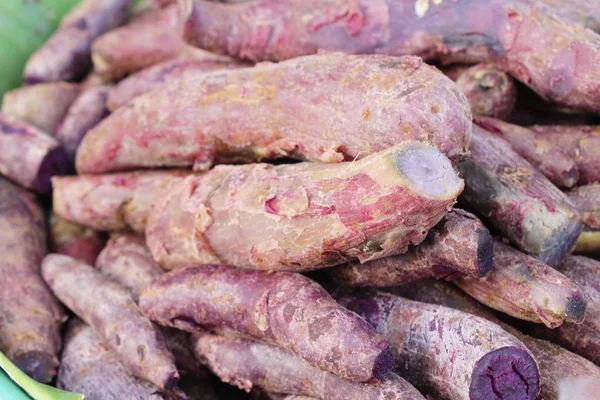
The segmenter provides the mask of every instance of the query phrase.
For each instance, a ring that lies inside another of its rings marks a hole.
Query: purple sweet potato
[[[575,249],[576,252],[591,253],[600,252],[600,183],[595,183],[576,188],[566,194],[569,199],[579,211],[582,217],[584,228],[577,242]]]
[[[246,271],[224,266],[207,265],[190,267],[165,274],[157,278],[141,292],[139,303],[144,314],[159,324],[193,332],[203,329],[233,331],[284,347],[315,366],[348,379],[365,382],[374,376],[382,377],[392,369],[393,364],[387,342],[381,339],[365,321],[338,305],[321,286],[300,274],[283,272]]]
[[[80,260],[92,265],[96,262],[96,259],[104,247],[105,241],[105,237],[100,233],[85,227],[69,222],[53,213],[50,217],[50,240],[52,252],[69,256]]]
[[[600,33],[600,3],[596,1],[582,0],[571,0],[567,1],[561,0],[535,0],[548,8],[549,12],[555,13],[560,18],[570,22],[590,29]]]
[[[511,115],[517,100],[517,90],[515,82],[505,71],[495,64],[478,64],[467,69],[460,74],[456,80],[457,85],[466,96],[471,106],[471,109],[474,115],[491,117],[505,119]]]
[[[415,388],[392,372],[389,378],[378,383],[361,383],[343,379],[331,373],[318,369],[283,348],[259,342],[239,338],[222,337],[202,332],[194,335],[194,350],[203,363],[225,382],[230,383],[248,391],[256,386],[271,392],[284,393],[313,396],[320,399],[335,400],[359,399],[364,400],[415,400],[424,398]]]
[[[77,149],[87,132],[95,126],[110,113],[107,107],[107,101],[111,88],[107,86],[97,86],[88,89],[82,92],[69,108],[61,124],[57,127],[56,136],[66,151],[71,161],[74,162]]]
[[[407,253],[380,259],[362,264],[355,262],[333,268],[330,272],[331,277],[338,283],[348,286],[361,286],[378,287],[393,286],[429,277],[444,278],[450,280],[460,276],[471,278],[479,278],[485,275],[492,266],[493,250],[493,241],[489,232],[481,222],[475,216],[459,209],[455,209],[447,214],[442,221],[431,230],[423,243],[416,247],[411,247]]]
[[[65,347],[62,353],[61,364],[59,372],[57,386],[62,389],[84,394],[86,399],[103,400],[125,399],[130,400],[188,400],[186,396],[179,391],[165,391],[150,382],[134,376],[120,358],[104,344],[101,337],[90,326],[86,325],[79,320],[73,320],[69,324],[65,338]]]
[[[63,82],[49,83],[23,87],[12,90],[4,94],[2,105],[2,113],[9,116],[17,118],[36,127],[41,130],[53,136],[55,135],[57,127],[63,120],[70,106],[80,93],[80,85]]]
[[[557,265],[573,248],[582,229],[580,216],[563,193],[514,150],[508,142],[501,137],[474,125],[471,146],[471,158],[457,166],[465,182],[465,189],[460,199],[470,209],[475,210],[521,249],[528,253],[536,256],[542,261],[550,265]]]
[[[455,162],[467,154],[471,129],[471,115],[468,103],[455,84],[434,68],[424,64],[418,57],[352,56],[340,54],[324,54],[305,57],[277,64],[266,63],[256,67],[207,74],[204,79],[178,81],[162,89],[139,96],[127,106],[116,111],[87,135],[78,151],[76,164],[79,173],[97,173],[144,167],[173,166],[193,166],[197,170],[209,169],[213,163],[240,161],[251,162],[258,160],[286,157],[325,162],[352,161],[408,140],[430,142]]]
[[[171,389],[176,383],[179,377],[173,358],[159,332],[141,312],[126,289],[116,282],[100,273],[91,266],[67,256],[54,254],[46,256],[42,264],[42,276],[58,298],[81,319],[92,326],[105,342],[119,357],[134,375],[148,380],[161,388]]]
[[[28,375],[41,382],[48,383],[54,378],[58,364],[57,355],[61,345],[60,326],[64,316],[64,310],[41,279],[39,272],[40,264],[47,250],[44,213],[32,194],[0,178],[0,253],[2,257],[0,264],[0,339],[0,350]]]
[[[579,325],[584,319],[586,308],[586,302],[578,285],[566,276],[543,263],[497,240],[494,244],[494,264],[491,270],[484,278],[467,280],[458,278],[454,283],[477,300],[489,307],[520,319],[544,324],[549,327],[556,328],[564,322],[573,322]]]
[[[66,154],[57,140],[36,128],[15,118],[0,114],[0,174],[26,188],[44,194],[51,191],[50,177],[57,175],[63,175],[69,171],[69,162]]]
[[[533,126],[531,129],[545,139],[552,143],[555,148],[562,151],[574,159],[579,169],[579,178],[578,183],[581,185],[600,181],[600,126],[589,126],[585,125],[577,126],[548,126]]]
[[[412,54],[444,63],[497,63],[514,77],[533,89],[543,97],[557,103],[596,111],[600,111],[600,39],[594,32],[559,19],[546,8],[524,0],[484,0],[426,1],[402,0],[265,0],[227,5],[201,0],[180,0],[185,40],[192,45],[211,51],[253,61],[270,60],[277,61],[314,53],[321,50],[395,55]]]
[[[381,292],[377,293],[352,294],[341,296],[340,303],[364,317],[380,333],[389,339],[394,352],[398,373],[422,391],[432,390],[437,397],[452,400],[489,399],[536,399],[539,391],[539,372],[537,364],[530,351],[517,339],[495,324],[473,315],[441,306],[417,302]]]
[[[498,134],[511,144],[512,148],[531,164],[554,184],[559,187],[565,188],[569,188],[575,185],[579,179],[579,169],[574,159],[555,146],[551,141],[537,134],[529,129],[491,118],[483,118],[479,117],[474,119],[475,123],[490,132]]]
[[[122,24],[127,18],[132,0],[84,0],[65,16],[59,28],[43,47],[31,56],[25,68],[24,75],[25,82],[31,83],[67,81],[77,80],[84,77],[91,67],[91,45],[96,37]]]

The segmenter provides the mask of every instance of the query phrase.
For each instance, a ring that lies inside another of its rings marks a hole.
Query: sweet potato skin
[[[209,169],[214,163],[245,162],[284,157],[326,162],[352,161],[408,140],[424,141],[432,144],[455,162],[467,154],[471,129],[471,114],[467,100],[451,81],[417,57],[351,56],[340,54],[323,54],[300,58],[277,64],[266,64],[253,68],[211,73],[203,79],[177,82],[164,88],[138,97],[127,106],[116,111],[86,136],[77,155],[76,165],[79,173],[98,173],[153,166],[193,166],[197,170]],[[415,114],[415,108],[424,111]]]
[[[104,276],[89,265],[64,255],[50,254],[42,262],[42,276],[58,298],[82,320],[89,323],[121,360],[135,375],[148,380],[159,387],[170,389],[176,384],[179,376],[173,361],[173,356],[168,350],[161,335],[140,311],[126,289],[113,280]]]
[[[394,286],[429,277],[443,278],[449,280],[462,276],[468,278],[479,278],[485,275],[492,266],[493,246],[492,238],[489,232],[477,217],[460,209],[454,209],[447,214],[442,221],[431,230],[426,238],[419,246],[410,248],[407,253],[375,260],[362,264],[355,262],[333,268],[329,273],[335,281],[343,285],[377,287]]]
[[[51,189],[50,178],[55,175],[63,175],[70,169],[66,154],[57,141],[40,130],[17,119],[0,113],[0,161],[0,174],[17,183],[21,186],[43,194],[49,193]]]
[[[212,330],[231,330],[287,348],[313,365],[348,379],[366,381],[375,376],[381,376],[390,371],[388,343],[378,337],[368,325],[354,314],[342,308],[316,283],[298,274],[292,273],[273,273],[254,271],[245,271],[223,266],[207,265],[187,268],[165,274],[157,278],[141,292],[139,303],[143,313],[156,323],[194,332],[206,328]]]
[[[596,2],[583,0],[574,0],[569,2],[565,2],[558,0],[536,0],[540,3],[547,7],[550,12],[554,13],[563,20],[591,29],[600,34],[600,4]]]
[[[104,236],[100,233],[76,224],[71,223],[53,213],[50,217],[50,240],[52,252],[69,256],[80,260],[92,265],[96,262],[96,259],[104,247],[106,241]]]
[[[198,357],[218,376],[224,381],[235,385],[247,391],[257,386],[271,392],[293,393],[331,400],[353,399],[370,400],[415,400],[424,398],[416,389],[395,374],[380,383],[360,383],[343,379],[331,373],[319,369],[307,363],[290,352],[280,347],[239,338],[221,337],[203,332],[193,335],[194,349]]]
[[[600,252],[600,183],[595,183],[578,187],[566,193],[567,196],[581,215],[584,228],[575,246],[575,252],[584,253],[595,253]]]

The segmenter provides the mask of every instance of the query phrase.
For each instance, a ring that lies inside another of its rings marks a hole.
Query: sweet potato
[[[576,398],[579,399],[591,399],[598,395],[600,391],[600,379],[593,377],[583,377],[579,378],[564,379],[559,382],[559,400],[568,400]]]
[[[0,350],[23,371],[40,382],[47,383],[54,378],[58,364],[57,354],[61,346],[60,325],[64,316],[64,310],[42,280],[39,274],[40,264],[47,250],[44,213],[32,194],[0,178],[0,253],[2,257],[0,264],[0,344]]]
[[[496,325],[476,316],[441,306],[417,302],[381,292],[344,295],[339,298],[340,303],[362,316],[382,334],[389,339],[394,352],[398,372],[421,391],[430,388],[437,397],[453,400],[488,399],[536,399],[539,391],[539,373],[537,364],[529,350],[517,339]]]
[[[126,289],[111,279],[106,277],[89,265],[64,255],[50,254],[42,262],[42,276],[58,298],[81,319],[92,326],[110,348],[115,352],[134,375],[148,380],[161,388],[171,389],[177,382],[179,376],[172,357],[160,333],[154,328],[149,320],[142,314]]]
[[[532,88],[544,98],[565,105],[588,109],[596,112],[600,111],[600,38],[593,32],[559,19],[542,7],[530,1],[516,0],[484,0],[428,1],[398,0],[375,1],[371,0],[293,0],[277,1],[265,0],[227,5],[201,0],[181,0],[185,40],[192,45],[211,51],[253,61],[268,60],[281,60],[314,53],[321,50],[395,55],[412,54],[444,63],[482,63],[495,62],[517,79]]]
[[[468,280],[464,279],[458,279],[453,282],[474,298],[489,307],[517,318],[538,323],[542,323],[551,328],[556,328],[564,322],[573,322],[579,325],[584,319],[586,307],[586,302],[578,285],[566,276],[541,262],[516,250],[500,241],[495,241],[494,246],[494,264],[491,270],[484,278]]]
[[[79,320],[73,320],[69,324],[65,338],[65,347],[63,351],[57,384],[59,388],[84,394],[86,398],[97,400],[112,400],[116,399],[139,400],[188,400],[186,396],[179,391],[166,391],[145,380],[140,379],[132,374],[119,357],[104,344],[101,338],[90,326],[86,325]]]
[[[79,85],[65,82],[56,82],[23,87],[9,91],[4,94],[2,105],[2,113],[8,116],[14,117],[32,125],[54,137],[57,127],[64,119],[70,106],[80,93],[80,89]]]
[[[551,265],[557,265],[573,248],[582,228],[579,214],[573,207],[564,194],[560,191],[529,163],[513,150],[510,144],[502,138],[479,127],[474,124],[471,146],[471,158],[458,166],[461,175],[465,180],[465,190],[460,199],[470,209],[487,218],[490,223],[521,249],[538,257],[541,261]]]
[[[559,187],[564,188],[569,188],[575,185],[579,179],[579,169],[574,159],[552,144],[552,142],[534,132],[529,129],[491,118],[475,118],[474,122],[486,130],[500,135],[511,144],[512,148],[531,164],[554,184]]]
[[[80,79],[88,72],[91,66],[91,45],[95,38],[123,23],[127,18],[132,0],[84,0],[65,16],[59,28],[43,47],[31,56],[25,67],[24,76],[25,81],[30,84],[44,82],[69,81]]]
[[[144,93],[179,80],[187,80],[198,79],[208,72],[224,69],[232,69],[241,67],[247,65],[230,61],[214,59],[197,59],[186,56],[181,56],[175,59],[166,61],[140,71],[128,77],[117,84],[108,97],[108,106],[111,112],[126,104],[134,98]]]
[[[349,56],[341,54],[322,54],[297,59],[277,64],[263,64],[256,67],[208,74],[204,79],[179,81],[163,89],[142,95],[110,116],[87,135],[78,152],[76,164],[79,173],[97,173],[152,166],[193,166],[197,170],[208,169],[214,163],[257,160],[288,157],[325,162],[351,161],[408,140],[430,142],[455,162],[467,154],[471,129],[469,103],[449,79],[416,57],[362,56]]]
[[[424,398],[419,392],[403,379],[392,373],[390,378],[379,383],[360,383],[343,379],[333,374],[314,367],[285,349],[264,343],[243,339],[222,337],[202,332],[194,335],[194,350],[203,363],[224,381],[235,385],[247,391],[257,386],[268,391],[313,396],[321,399],[336,400],[340,399],[383,400],[415,400]]]
[[[568,155],[574,159],[579,169],[579,177],[578,184],[582,185],[595,182],[600,181],[600,126],[549,126],[546,125],[542,126],[533,126],[531,129],[545,139],[552,143],[554,147]]]
[[[547,7],[548,11],[554,13],[560,18],[575,24],[583,26],[600,33],[600,3],[595,1],[581,0],[572,0],[568,1],[556,0],[536,0],[541,4]]]
[[[429,277],[443,278],[451,280],[459,276],[465,276],[469,278],[478,278],[484,276],[492,268],[493,242],[490,233],[481,222],[475,216],[459,209],[455,209],[447,214],[442,221],[431,230],[423,243],[416,247],[411,247],[407,253],[372,261],[362,264],[355,262],[333,268],[329,273],[335,281],[343,285],[354,286],[369,286],[374,287],[393,286]]]
[[[139,303],[144,314],[159,324],[193,332],[204,328],[214,330],[231,330],[287,348],[311,364],[348,379],[367,382],[372,376],[381,377],[390,371],[393,365],[387,343],[374,333],[373,329],[360,318],[339,306],[322,287],[302,275],[284,272],[274,273],[259,271],[245,271],[225,266],[207,265],[187,268],[165,274],[157,278],[141,292]]]
[[[0,114],[0,174],[28,189],[45,194],[51,192],[51,185],[50,178],[55,175],[63,175],[69,171],[69,164],[67,155],[56,140],[38,129],[15,118]]]
[[[566,194],[569,199],[580,212],[584,226],[583,230],[576,244],[575,252],[587,253],[600,252],[600,183],[595,183],[576,188]]]
[[[76,151],[87,132],[96,125],[110,113],[106,104],[111,89],[107,86],[97,86],[88,89],[82,92],[69,108],[62,122],[57,128],[56,133],[56,137],[61,143],[68,155],[70,160],[74,163]]]
[[[53,213],[50,217],[50,240],[52,252],[69,256],[80,260],[92,265],[96,262],[96,259],[104,247],[105,241],[105,237],[100,233],[76,224],[71,223]]]

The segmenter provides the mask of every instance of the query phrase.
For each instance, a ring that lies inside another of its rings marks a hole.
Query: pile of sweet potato
[[[30,59],[24,71],[25,86],[4,94],[0,118],[0,350],[34,379],[99,400],[176,399],[557,400],[600,384],[600,241],[600,10],[593,2],[541,0],[320,0],[176,1],[84,0],[65,17],[57,32]]]

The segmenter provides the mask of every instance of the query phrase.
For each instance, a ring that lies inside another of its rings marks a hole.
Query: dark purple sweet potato
[[[391,370],[393,365],[387,343],[374,333],[373,329],[360,318],[339,306],[322,287],[304,276],[293,273],[274,273],[258,271],[245,271],[223,266],[208,265],[187,268],[165,274],[155,279],[140,295],[140,308],[150,319],[160,324],[194,332],[204,328],[212,330],[231,330],[287,348],[311,364],[348,379],[366,381],[374,376],[381,377]]]
[[[106,104],[111,88],[107,86],[95,86],[82,92],[69,108],[62,122],[56,129],[56,137],[66,151],[71,161],[74,162],[77,149],[87,132],[95,126],[110,113]]]
[[[57,175],[63,175],[69,171],[69,162],[66,154],[57,140],[36,128],[17,119],[0,113],[0,174],[28,189],[45,194],[51,191],[50,177]]]
[[[431,230],[426,238],[419,246],[411,247],[407,253],[380,259],[362,264],[355,262],[333,268],[330,272],[331,277],[338,283],[349,286],[361,286],[378,287],[393,286],[429,277],[443,278],[450,280],[458,277],[479,278],[485,275],[492,267],[493,249],[493,241],[489,232],[481,222],[475,216],[459,209],[455,209],[447,214],[442,221]]]
[[[332,163],[355,160],[409,140],[425,141],[432,144],[455,162],[467,155],[471,128],[471,115],[468,102],[453,83],[436,69],[425,64],[418,57],[352,56],[340,54],[323,54],[300,58],[277,64],[266,63],[256,67],[210,73],[202,79],[177,81],[163,89],[144,94],[112,114],[86,136],[77,155],[76,165],[79,173],[99,173],[144,167],[175,166],[194,166],[195,171],[208,169],[215,163],[246,162],[285,157]]]
[[[64,310],[40,277],[39,270],[42,259],[47,251],[46,240],[45,221],[43,211],[32,194],[0,177],[0,253],[2,258],[0,264],[0,350],[23,371],[40,382],[48,383],[55,377],[58,364],[57,355],[61,345],[60,326],[64,316]]]
[[[88,265],[67,256],[53,254],[46,256],[42,264],[42,276],[58,298],[82,320],[89,323],[134,375],[148,380],[161,388],[171,389],[177,382],[179,375],[173,361],[173,356],[169,351],[160,333],[140,311],[127,290],[119,284]]]
[[[575,185],[579,179],[579,169],[574,159],[555,146],[552,142],[537,134],[529,129],[491,118],[483,118],[479,117],[474,119],[475,123],[490,132],[501,135],[505,140],[511,144],[512,148],[531,164],[554,184],[559,187],[564,188],[569,188]]]
[[[25,67],[24,76],[25,81],[30,84],[44,82],[70,81],[83,78],[92,65],[91,58],[91,45],[95,38],[123,23],[127,18],[132,0],[84,0],[65,16],[59,28],[48,41],[45,45],[32,55]]]
[[[202,332],[194,335],[194,350],[201,361],[223,380],[249,392],[255,386],[271,392],[284,393],[313,396],[320,399],[336,400],[349,399],[374,400],[415,400],[424,398],[414,387],[393,373],[385,380],[378,383],[361,383],[343,379],[333,374],[314,367],[285,349],[264,343],[238,338],[222,337]]]
[[[381,292],[345,295],[339,299],[341,304],[356,312],[364,318],[389,340],[394,352],[398,373],[422,391],[432,390],[440,398],[452,400],[487,399],[536,399],[539,391],[539,373],[537,364],[529,350],[517,339],[495,324],[473,315],[441,306],[417,302]]]
[[[211,51],[253,61],[268,60],[278,61],[318,52],[319,50],[398,55],[412,54],[444,63],[497,63],[514,77],[533,89],[543,97],[557,103],[596,111],[600,111],[600,38],[594,32],[562,20],[534,2],[522,0],[466,0],[444,1],[384,0],[264,0],[227,5],[201,0],[180,0],[185,40],[192,45]]]
[[[576,244],[575,251],[585,253],[600,253],[600,183],[596,183],[575,188],[571,191],[566,193],[567,196],[581,215],[584,228]]]
[[[80,85],[64,82],[49,83],[22,87],[9,91],[4,94],[2,105],[2,113],[8,116],[14,117],[32,125],[45,132],[53,136],[55,135],[58,125],[62,122],[67,113],[68,109],[80,93]]]
[[[497,240],[494,244],[494,264],[491,270],[484,278],[467,280],[458,278],[454,283],[477,300],[489,307],[520,319],[544,324],[549,327],[556,328],[564,322],[573,322],[579,325],[584,319],[586,308],[586,302],[579,286],[566,276],[543,263]]]
[[[53,213],[50,217],[50,240],[52,252],[69,256],[81,260],[93,266],[96,261],[96,259],[104,247],[106,241],[104,235],[88,228],[67,221]]]
[[[465,181],[465,189],[460,200],[469,208],[485,218],[517,246],[526,252],[536,256],[542,261],[550,265],[557,265],[573,248],[582,229],[580,216],[563,193],[514,150],[508,142],[501,137],[474,125],[471,146],[471,158],[458,166],[461,176]]]

